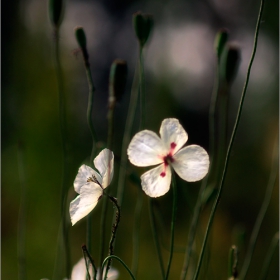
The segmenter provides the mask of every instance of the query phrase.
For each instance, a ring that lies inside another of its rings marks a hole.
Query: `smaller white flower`
[[[71,280],[85,280],[86,278],[86,274],[87,274],[85,262],[84,258],[81,258],[75,266],[74,264],[71,275]],[[111,267],[107,275],[107,280],[114,280],[118,278],[119,274],[119,272],[115,269]],[[93,278],[93,273],[91,267],[90,267],[89,271],[91,278],[92,280]],[[99,279],[99,268],[97,271],[96,279]]]
[[[94,160],[94,165],[99,172],[97,172],[87,165],[83,165],[79,168],[78,173],[74,182],[74,187],[75,191],[79,194],[70,204],[70,216],[72,224],[73,225],[92,211],[96,205],[98,201],[103,194],[103,190],[110,184],[113,176],[114,170],[114,156],[113,152],[108,149],[103,149],[99,154]]]
[[[170,118],[168,119],[164,119],[160,128],[160,134],[161,138],[154,132],[147,130],[141,131],[134,136],[130,143],[127,151],[130,162],[136,166],[142,167],[160,164],[160,165],[148,171],[141,176],[141,184],[145,193],[151,197],[158,197],[164,195],[170,189],[171,179],[171,170],[170,166],[172,166],[175,171],[183,180],[191,182],[200,180],[208,173],[209,165],[209,157],[206,151],[201,147],[197,145],[192,145],[182,148],[188,139],[188,135],[177,119]]]

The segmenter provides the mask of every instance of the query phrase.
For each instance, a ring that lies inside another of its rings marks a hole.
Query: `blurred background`
[[[116,195],[118,165],[131,87],[138,56],[138,44],[132,26],[132,14],[139,11],[153,15],[155,24],[151,37],[144,52],[147,104],[147,128],[158,132],[162,119],[169,117],[178,118],[190,136],[187,144],[195,143],[209,150],[208,122],[209,106],[215,78],[216,60],[213,46],[216,33],[221,27],[230,30],[230,41],[237,43],[241,50],[241,61],[238,73],[229,95],[229,134],[232,130],[252,50],[254,33],[260,1],[223,0],[127,1],[67,0],[60,34],[61,56],[66,97],[68,165],[69,202],[75,197],[73,182],[80,164],[89,157],[91,150],[91,138],[86,119],[88,89],[82,56],[76,52],[77,46],[73,30],[77,26],[83,26],[86,33],[91,66],[96,90],[94,98],[93,121],[100,141],[107,142],[107,107],[109,70],[113,59],[120,58],[126,60],[128,65],[128,80],[125,93],[115,110],[114,145],[116,175],[110,188],[110,194]],[[18,261],[25,262],[27,279],[52,278],[56,255],[60,216],[61,148],[59,127],[57,86],[53,62],[54,46],[54,35],[49,21],[47,1],[25,0],[3,1],[2,2],[2,194],[1,212],[2,218],[2,279],[18,279]],[[227,279],[227,259],[230,246],[236,243],[240,250],[239,269],[243,262],[251,232],[264,197],[271,168],[274,147],[278,137],[279,83],[279,15],[278,0],[268,0],[265,5],[260,31],[259,42],[250,80],[222,197],[218,208],[209,240],[200,279]],[[170,279],[179,279],[190,224],[199,189],[200,183],[185,183],[178,179],[179,202],[175,234],[175,250]],[[263,222],[247,279],[257,279],[271,241],[279,226],[278,204],[279,197],[277,180],[267,213]],[[160,279],[160,273],[150,227],[147,196],[143,196],[143,205],[141,222],[138,279]],[[133,214],[135,209],[137,188],[127,180],[115,253],[130,266],[132,255]],[[170,222],[172,205],[172,191],[155,201],[158,215],[164,217],[164,223],[158,218],[165,265],[168,258],[168,252],[165,248],[169,243]],[[69,230],[72,265],[82,257],[81,245],[86,242],[86,218]],[[93,258],[99,263],[99,221],[103,200],[93,212],[94,228],[94,241]],[[199,250],[213,202],[212,198],[203,210],[195,243]],[[268,279],[279,279],[279,258],[276,252],[270,268]],[[106,241],[110,238],[112,214],[112,206],[108,204],[109,209]],[[120,279],[130,279],[120,264],[114,261],[113,265],[120,271]],[[24,213],[23,225],[19,226],[19,216]],[[21,228],[21,240],[18,239],[18,228]],[[145,170],[135,169],[141,175]],[[26,208],[20,208],[24,200]]]

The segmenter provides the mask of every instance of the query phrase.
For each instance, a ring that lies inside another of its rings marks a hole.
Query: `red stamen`
[[[164,172],[160,173],[161,178],[162,177],[165,177],[167,175],[165,174],[167,173]]]

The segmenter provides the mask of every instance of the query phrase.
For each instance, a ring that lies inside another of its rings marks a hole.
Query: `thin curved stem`
[[[134,276],[126,264],[118,257],[114,255],[109,255],[111,256],[106,257],[103,262],[101,270],[103,271],[105,265],[107,261],[110,261],[111,259],[115,259],[119,261],[125,268],[130,275],[133,280],[135,280],[135,277]]]
[[[193,280],[197,280],[201,266],[204,253],[211,226],[213,222],[217,207],[220,200],[223,188],[226,175],[228,168],[229,159],[231,154],[232,147],[234,142],[237,130],[240,120],[242,110],[246,92],[250,76],[251,69],[254,59],[257,47],[258,38],[259,30],[263,9],[264,4],[264,0],[261,0],[261,3],[257,22],[254,40],[254,44],[251,57],[249,64],[245,82],[239,106],[235,123],[232,134],[229,144],[226,156],[225,163],[219,188],[217,196],[214,204],[212,208],[205,235],[197,267]]]

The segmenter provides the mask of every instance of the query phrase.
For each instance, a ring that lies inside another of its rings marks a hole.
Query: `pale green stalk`
[[[200,255],[195,275],[193,279],[196,280],[198,277],[201,266],[204,253],[211,226],[213,222],[217,207],[220,200],[223,188],[228,166],[229,160],[236,134],[239,123],[242,110],[245,96],[250,76],[251,69],[254,59],[256,51],[258,38],[259,30],[263,9],[264,4],[264,0],[262,0],[261,3],[257,22],[254,40],[254,44],[252,53],[251,58],[249,64],[245,82],[239,106],[235,123],[232,134],[227,151],[225,162],[221,180],[219,187],[218,193],[214,204],[212,208],[205,235]]]
[[[255,223],[250,239],[248,248],[247,253],[245,257],[243,266],[240,275],[239,279],[241,280],[246,278],[253,254],[259,233],[261,225],[269,205],[276,180],[278,172],[279,167],[278,166],[278,161],[273,158],[273,163],[265,195],[262,205]],[[274,149],[273,157],[274,157],[278,154],[277,150],[278,140],[277,142]]]
[[[172,179],[173,197],[173,203],[172,212],[171,229],[170,248],[170,253],[166,272],[165,279],[166,280],[168,279],[171,265],[173,256],[174,242],[174,238],[175,224],[177,208],[177,191],[176,180],[174,172],[172,172]]]

